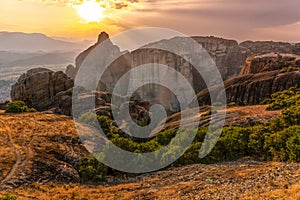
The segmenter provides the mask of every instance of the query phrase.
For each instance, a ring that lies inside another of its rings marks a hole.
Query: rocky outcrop
[[[72,95],[73,79],[81,68],[87,56],[92,56],[90,60],[95,60],[92,71],[104,67],[111,58],[116,56],[118,58],[109,65],[98,84],[98,90],[110,92],[113,90],[115,85],[125,73],[134,68],[143,64],[152,63],[156,63],[169,66],[182,74],[189,82],[197,93],[204,94],[206,91],[200,92],[207,87],[199,73],[183,58],[170,52],[149,48],[152,44],[165,45],[169,43],[176,44],[175,48],[179,47],[187,46],[184,42],[184,38],[177,37],[169,40],[164,40],[147,45],[132,52],[121,52],[120,49],[111,42],[107,33],[103,32],[99,35],[97,42],[79,55],[76,59],[76,63],[75,67],[71,65],[67,66],[66,74],[59,72],[54,72],[44,69],[38,69],[32,70],[21,76],[17,83],[12,88],[11,96],[13,100],[23,100],[30,106],[40,110],[45,110],[54,107],[59,107],[64,114],[68,115],[72,115]],[[287,88],[290,85],[295,85],[297,80],[297,72],[292,72],[288,75],[284,70],[290,66],[296,68],[300,65],[299,57],[295,55],[285,54],[272,54],[251,56],[254,54],[260,54],[268,52],[300,52],[300,44],[294,44],[275,42],[255,42],[247,41],[240,44],[234,40],[230,40],[214,37],[191,37],[204,47],[215,62],[224,80],[229,80],[225,82],[226,90],[230,101],[237,101],[237,103],[246,104],[258,103],[261,99],[278,89],[270,89],[275,85],[283,85],[281,89]],[[179,103],[173,93],[166,88],[161,86],[152,84],[138,90],[135,94],[143,99],[148,101],[152,104],[159,103],[165,106],[166,109],[174,112],[178,111]],[[111,112],[108,107],[111,102],[101,98],[96,97],[97,107],[97,112],[107,115]],[[178,83],[177,78],[172,78],[171,74],[160,74],[161,77],[155,77],[153,72],[150,70],[145,72],[146,79],[152,78],[154,83],[156,79],[163,78],[169,78],[173,83]],[[136,75],[132,72],[129,79],[124,82],[122,91],[127,92],[129,85],[134,85],[136,80],[140,82],[140,75]],[[99,60],[99,55],[92,55],[91,52],[100,44],[106,45],[109,51],[101,51],[101,62],[95,62]],[[282,83],[287,74],[292,84]],[[256,73],[265,73],[273,72],[265,75],[254,74]],[[240,73],[241,76],[230,79]],[[94,95],[87,95],[86,98],[90,98]],[[285,71],[294,71],[290,69]]]
[[[288,54],[270,53],[271,54],[266,54],[258,56],[254,56],[247,58],[247,59],[243,68],[240,74],[243,75],[249,74],[253,74],[270,71],[277,70],[282,70],[289,67],[292,68],[299,68],[300,66],[300,56],[292,54]]]
[[[104,74],[98,85],[98,89],[111,92],[118,81],[125,73],[135,67],[150,63],[156,63],[169,66],[181,73],[190,83],[193,87],[196,94],[207,87],[200,74],[189,64],[181,57],[172,53],[157,49],[148,48],[154,45],[161,46],[172,44],[179,48],[186,46],[184,38],[176,37],[171,39],[155,42],[147,45],[142,48],[126,53],[113,62]],[[242,67],[243,69],[242,75],[246,73],[249,68],[243,67],[246,60],[248,64],[247,57],[258,54],[258,55],[271,52],[286,53],[296,51],[300,48],[299,44],[292,45],[288,43],[267,41],[259,42],[246,41],[239,44],[237,41],[214,37],[200,37],[196,36],[191,38],[204,48],[215,62],[219,70],[223,80],[227,80],[240,74]],[[135,92],[143,99],[147,99],[153,103],[159,103],[165,106],[166,110],[177,111],[179,106],[175,96],[172,92],[165,88],[157,85],[148,85]],[[86,58],[97,46],[105,41],[107,43],[111,53],[106,56],[104,51],[102,57],[108,57],[116,55],[121,55],[119,48],[112,44],[107,33],[103,32],[99,35],[97,43],[80,54],[76,59],[76,67],[68,66],[67,73],[69,76],[74,78]],[[135,80],[140,81],[140,75],[136,75],[132,73],[123,88],[125,94],[129,85],[135,85]],[[154,83],[159,77],[150,76],[155,73],[150,70],[145,72],[146,79],[152,78]],[[103,67],[100,63],[94,70]],[[163,77],[173,77],[170,75],[162,74]],[[171,81],[178,82],[176,79]],[[91,59],[97,60],[97,57]],[[193,52],[193,49],[188,50]],[[275,70],[275,68],[269,70]]]
[[[240,43],[240,45],[238,46],[245,48],[247,51],[248,56],[258,54],[265,54],[273,52],[282,53],[289,53],[293,52],[294,47],[295,46],[291,44],[286,42],[282,42],[264,41],[247,41]]]
[[[246,49],[240,46],[239,45],[237,41],[214,37],[210,36],[212,37],[191,37],[201,45],[209,54],[215,62],[221,74],[223,79],[225,80],[234,76],[238,74],[245,60],[249,53]]]
[[[67,75],[72,78],[74,79],[74,77],[75,77],[77,72],[76,71],[75,67],[74,66],[70,64],[70,66],[69,64],[66,68],[66,73],[65,71],[66,75]]]
[[[18,100],[22,100],[30,106],[40,111],[43,111],[56,106],[58,102],[55,101],[56,95],[63,91],[65,91],[73,87],[73,80],[67,76],[67,75],[60,71],[58,72],[54,72],[50,70],[41,68],[36,68],[38,69],[33,69],[28,71],[27,73],[22,75],[18,80],[12,87],[11,95],[12,101]]]
[[[130,54],[125,52],[121,52],[118,46],[114,45],[110,40],[108,34],[103,31],[98,37],[98,39],[96,43],[78,55],[75,62],[75,68],[72,66],[68,66],[67,71],[66,69],[66,74],[74,79],[76,76],[84,61],[91,52],[99,45],[105,42],[103,46],[107,49],[107,51],[103,51],[101,57],[103,60],[99,63],[95,63],[95,70],[106,67],[107,62],[109,62],[110,58],[114,57],[118,58],[112,62],[106,70],[103,74],[101,79],[96,81],[99,81],[99,89],[108,91],[112,91],[115,85],[119,80],[126,72],[130,70],[131,66],[131,59]],[[98,55],[95,57],[90,57],[91,60],[97,60]],[[89,72],[89,76],[90,74],[93,72]],[[128,85],[128,80],[126,84]],[[90,89],[95,89],[94,87]]]
[[[227,80],[224,83],[227,99],[227,103],[234,102],[238,105],[260,104],[265,99],[270,97],[273,93],[285,90],[291,87],[299,87],[300,81],[300,73],[299,56],[288,54],[267,54],[260,56],[256,56],[248,58],[240,76]],[[207,88],[196,95],[199,104],[210,105],[210,96]],[[211,87],[211,92],[216,96],[223,92],[219,84],[215,86]],[[222,98],[215,101],[223,102]]]

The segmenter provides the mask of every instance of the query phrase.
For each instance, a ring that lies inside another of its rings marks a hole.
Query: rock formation
[[[28,104],[29,106],[41,111],[51,108],[56,106],[57,102],[55,102],[55,98],[58,93],[65,91],[73,87],[73,80],[67,76],[67,75],[60,71],[58,72],[54,72],[50,70],[41,68],[37,68],[28,71],[27,73],[22,75],[18,80],[12,87],[11,95],[12,101],[21,100]]]
[[[121,52],[119,48],[111,42],[107,33],[103,32],[98,36],[98,39],[96,43],[78,55],[75,62],[75,68],[69,65],[65,73],[72,78],[75,79],[78,72],[84,61],[87,57],[95,48],[101,44],[105,47],[105,51],[102,51],[101,59],[101,63],[95,63],[95,70],[106,67],[106,64],[109,64],[109,66],[103,74],[101,80],[96,80],[100,83],[97,85],[102,85],[102,91],[104,88],[108,91],[112,91],[115,85],[118,81],[126,72],[130,70],[131,66],[131,61],[130,54]],[[96,55],[96,57],[91,57],[90,59],[96,62],[100,55]],[[110,63],[109,62],[112,57],[118,58],[112,61],[114,62]],[[94,73],[90,72],[86,72],[89,76]],[[95,89],[94,87],[90,89]],[[128,81],[127,84],[128,86]]]
[[[271,54],[266,54],[258,56],[254,56],[247,58],[247,59],[243,68],[240,74],[240,75],[253,74],[270,71],[277,70],[281,70],[288,67],[292,68],[296,68],[300,67],[300,56],[292,54],[288,54],[270,53]]]
[[[98,85],[98,89],[111,92],[119,79],[128,71],[138,66],[149,63],[159,63],[173,68],[177,71],[183,74],[193,87],[196,94],[207,87],[199,73],[182,58],[172,53],[157,49],[147,48],[152,45],[163,46],[168,45],[169,43],[178,45],[178,47],[186,46],[183,38],[176,37],[171,39],[155,42],[133,51],[122,55],[119,59],[115,60],[106,71],[103,76]],[[296,52],[300,52],[300,44],[292,44],[280,42],[265,41],[259,42],[246,41],[239,44],[237,41],[214,37],[200,37],[196,36],[191,38],[204,48],[215,62],[224,81],[243,73],[249,68],[243,66],[246,60],[249,56],[275,52],[281,53]],[[154,103],[159,103],[163,105],[168,109],[173,111],[177,111],[179,107],[176,98],[172,92],[165,88],[157,85],[152,84],[144,87],[136,92],[141,98],[146,99]],[[76,59],[76,67],[68,66],[67,73],[69,76],[74,78],[86,57],[100,44],[105,41],[108,45],[109,49],[112,49],[110,55],[105,55],[105,52],[100,56],[104,58],[116,55],[121,55],[119,48],[112,44],[107,33],[102,32],[99,36],[96,44],[90,47],[79,55]],[[129,80],[124,84],[124,94],[128,90],[127,86],[134,85],[136,80],[140,81],[140,75],[136,75],[132,73]],[[152,78],[154,83],[158,77],[152,77],[153,72],[150,70],[145,72],[146,78]],[[96,70],[103,66],[99,64],[94,68]],[[167,75],[161,75],[165,77],[172,77]],[[250,62],[248,59],[246,65]],[[98,58],[90,58],[96,60]],[[178,82],[176,79],[172,81]],[[277,62],[280,66],[282,64]],[[241,72],[242,67],[244,71]]]
[[[300,81],[300,73],[299,56],[295,55],[283,54],[266,54],[268,55],[257,56],[251,57],[247,59],[247,62],[242,70],[241,75],[225,81],[224,83],[227,99],[227,103],[234,102],[238,105],[242,105],[257,104],[261,103],[264,99],[269,98],[272,94],[276,92],[285,90],[291,87],[299,87]],[[210,104],[210,96],[207,88],[196,95],[199,104]],[[220,92],[225,92],[221,90],[220,85],[215,86],[211,87],[211,91],[217,96]],[[284,67],[288,67],[286,66],[291,66],[289,70],[285,70]],[[222,100],[218,99],[216,100],[222,102]]]
[[[207,87],[199,73],[183,58],[170,52],[148,48],[154,44],[161,46],[171,43],[180,46],[186,46],[183,42],[184,38],[176,37],[169,40],[164,40],[147,45],[132,52],[121,52],[119,48],[110,41],[108,34],[103,32],[98,36],[98,42],[77,56],[75,67],[71,65],[67,66],[66,74],[59,72],[54,72],[44,69],[34,69],[21,76],[18,81],[12,88],[11,96],[13,100],[23,100],[30,106],[40,110],[45,110],[58,106],[65,115],[72,115],[72,95],[73,79],[81,68],[87,56],[91,56],[90,60],[95,60],[92,70],[103,69],[108,62],[109,66],[104,73],[98,85],[98,90],[110,92],[113,90],[115,85],[126,72],[138,66],[149,63],[156,63],[166,65],[181,73],[194,89],[200,99],[204,99],[207,104],[206,97],[207,90],[201,91]],[[299,56],[292,54],[284,54],[279,52],[291,52],[300,53],[300,44],[294,44],[275,42],[255,42],[247,41],[240,44],[234,40],[230,40],[214,37],[191,37],[204,47],[215,62],[225,82],[226,90],[228,97],[228,101],[234,101],[241,104],[252,104],[259,103],[262,99],[279,90],[287,89],[290,86],[296,85],[298,80],[298,72],[292,72],[300,66],[300,61]],[[135,94],[143,99],[148,101],[152,104],[159,103],[165,106],[165,108],[171,111],[177,111],[179,107],[178,100],[168,88],[152,84],[138,90]],[[97,112],[107,115],[112,111],[107,108],[112,103],[96,95],[97,108]],[[129,79],[123,85],[122,91],[126,93],[130,85],[135,84],[135,80],[141,80],[140,76],[132,73]],[[101,58],[99,63],[99,55],[91,55],[92,50],[96,49],[100,44],[106,45],[108,51],[101,51]],[[153,77],[153,72],[150,70],[144,73],[146,79],[152,78],[154,83],[158,77]],[[160,74],[164,78],[171,78],[170,74]],[[111,63],[109,62],[113,57],[119,57]],[[90,75],[94,75],[92,71],[87,78],[93,79]],[[176,78],[172,82],[179,84]],[[90,94],[85,97],[89,98],[94,95]],[[242,76],[235,77],[238,73]]]

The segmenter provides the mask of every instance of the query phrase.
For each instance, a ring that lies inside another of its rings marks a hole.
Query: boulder
[[[50,70],[42,68],[36,68],[29,71],[21,76],[16,83],[12,86],[11,95],[12,101],[19,100],[23,101],[31,107],[35,108],[39,111],[44,111],[53,107],[57,105],[57,102],[55,100],[56,95],[61,92],[72,88],[74,83],[72,79],[62,72],[54,72]]]

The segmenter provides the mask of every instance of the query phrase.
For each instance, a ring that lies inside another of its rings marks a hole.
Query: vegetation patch
[[[185,152],[172,166],[180,166],[189,164],[206,163],[206,164],[227,161],[231,161],[246,157],[255,157],[261,160],[272,161],[279,161],[300,162],[300,90],[296,88],[290,88],[292,89],[281,92],[272,95],[272,98],[268,100],[270,104],[268,108],[270,110],[282,109],[283,111],[280,117],[273,119],[271,122],[247,127],[239,127],[233,126],[223,128],[222,133],[215,146],[208,156],[202,159],[198,157],[199,151],[202,145],[208,128],[200,128],[197,132],[196,136],[192,144]],[[97,118],[106,131],[111,141],[117,146],[128,151],[138,153],[144,153],[156,151],[171,143],[174,148],[170,151],[162,152],[156,155],[155,159],[160,158],[162,163],[166,162],[169,157],[178,157],[178,152],[181,152],[181,142],[187,140],[190,136],[188,128],[184,133],[179,133],[175,130],[169,130],[159,133],[156,137],[149,141],[143,142],[136,142],[129,138],[122,135],[115,129],[110,126],[111,121],[102,117]],[[108,146],[102,156],[104,159],[111,154],[105,152],[110,150]],[[175,141],[173,139],[177,134],[181,135],[179,140]],[[95,176],[103,175],[108,170],[103,170]],[[118,159],[118,155],[114,155],[114,158]]]
[[[7,102],[5,112],[8,113],[19,113],[30,112],[34,112],[37,111],[33,108],[29,108],[26,104],[25,102],[21,101],[16,101],[8,103]]]

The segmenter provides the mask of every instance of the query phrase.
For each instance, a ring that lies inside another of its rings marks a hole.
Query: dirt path
[[[13,177],[16,173],[17,170],[22,163],[22,155],[20,150],[14,143],[12,139],[11,129],[7,126],[3,120],[0,120],[0,122],[2,125],[6,130],[6,134],[8,135],[8,139],[2,136],[0,136],[0,139],[4,141],[12,148],[16,155],[16,159],[17,158],[15,163],[10,171],[2,181],[0,184],[1,187],[5,185],[9,180],[13,178]]]

